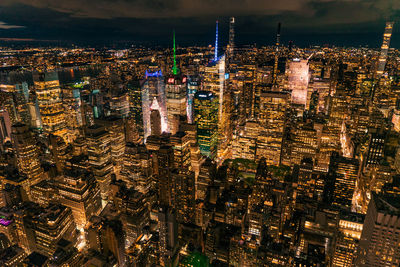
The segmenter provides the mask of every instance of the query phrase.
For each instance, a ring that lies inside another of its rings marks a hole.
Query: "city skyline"
[[[7,267],[109,267],[288,267],[311,266],[341,267],[400,266],[400,53],[395,40],[400,37],[395,5],[391,1],[325,0],[284,0],[280,2],[249,0],[221,0],[200,2],[175,0],[131,0],[117,1],[73,0],[55,3],[49,0],[5,0],[0,6],[8,11],[37,10],[29,16],[0,20],[0,32],[29,33],[48,38],[64,35],[64,41],[33,41],[26,36],[21,42],[0,40],[0,265]],[[332,31],[346,27],[347,41],[365,41],[353,31],[356,24],[363,27],[370,36],[379,25],[379,34],[373,47],[335,47],[340,41]],[[120,39],[135,32],[137,40],[149,39],[146,45]],[[271,43],[245,44],[257,40],[256,35],[270,38]],[[322,33],[324,45],[314,45]],[[126,21],[125,27],[116,27],[116,21]],[[47,16],[39,17],[38,9],[47,11]],[[273,17],[280,19],[267,22],[259,20]],[[139,29],[132,21],[145,23]],[[109,39],[107,44],[93,35]],[[83,39],[89,40],[95,45],[83,44]],[[299,44],[305,40],[310,44],[304,47]],[[74,46],[66,39],[74,37]],[[299,38],[291,40],[295,31]],[[154,30],[156,23],[164,26]]]

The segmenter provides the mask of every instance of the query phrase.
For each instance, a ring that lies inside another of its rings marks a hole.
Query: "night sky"
[[[377,47],[381,44],[385,21],[388,19],[396,21],[400,16],[400,0],[205,0],[199,1],[189,0],[59,0],[0,0],[0,38],[23,38],[39,40],[53,40],[57,42],[72,42],[78,44],[108,44],[128,42],[149,45],[166,45],[170,44],[172,29],[176,31],[178,44],[183,46],[213,44],[216,19],[220,21],[221,43],[227,40],[229,17],[236,16],[236,43],[241,44],[269,45],[274,43],[276,23],[282,22],[282,41],[285,45],[290,39],[299,46],[332,44],[342,46],[364,46]],[[392,46],[398,48],[400,44],[400,20],[394,27]],[[0,39],[0,46],[5,43],[4,39]]]

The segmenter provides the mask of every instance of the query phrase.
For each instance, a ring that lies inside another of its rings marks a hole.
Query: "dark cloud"
[[[398,18],[400,11],[400,0],[230,0],[71,0],[57,1],[51,0],[0,0],[0,19],[7,25],[22,25],[26,28],[5,29],[0,26],[0,38],[25,38],[98,41],[114,41],[127,40],[137,42],[149,42],[159,44],[169,43],[172,30],[176,29],[178,42],[183,45],[194,44],[212,44],[215,20],[220,19],[221,38],[226,40],[228,16],[236,16],[237,41],[244,43],[273,43],[275,28],[278,21],[283,22],[283,40],[295,39],[306,44],[314,42],[321,43],[325,40],[336,44],[358,35],[355,43],[375,45],[380,42],[385,20]],[[333,38],[334,35],[343,37]]]
[[[26,26],[12,25],[8,24],[2,21],[0,21],[0,29],[12,29],[23,28]]]

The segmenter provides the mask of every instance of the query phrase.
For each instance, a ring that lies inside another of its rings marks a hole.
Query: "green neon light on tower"
[[[175,37],[175,31],[173,31],[173,59],[174,63],[172,71],[174,75],[177,75],[178,73],[178,69],[176,63],[176,52]]]

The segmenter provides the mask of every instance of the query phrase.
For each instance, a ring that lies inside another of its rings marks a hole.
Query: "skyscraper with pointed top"
[[[229,40],[227,52],[229,59],[231,59],[233,55],[234,51],[234,44],[235,30],[234,32],[235,18],[233,17],[230,18],[229,31]]]
[[[216,29],[214,58],[204,69],[203,90],[211,92],[218,98],[218,160],[223,160],[224,157],[230,153],[229,145],[231,142],[232,133],[232,129],[230,121],[230,96],[227,90],[225,75],[226,69],[226,55],[218,56],[218,20],[216,23]]]
[[[378,78],[379,79],[382,75],[384,71],[387,59],[387,56],[389,48],[394,22],[386,22],[385,32],[384,33],[383,38],[383,42],[381,47],[381,51],[379,56],[377,69],[376,74],[376,78]]]
[[[214,50],[215,48],[214,55],[214,61],[216,62],[218,59],[218,19],[216,22],[216,32],[215,45]]]
[[[167,75],[165,79],[166,88],[167,118],[168,116],[169,133],[174,134],[178,131],[180,118],[182,116],[187,117],[187,100],[186,96],[187,86],[187,77],[180,72],[177,66],[176,57],[176,51],[175,32],[173,32],[173,65],[172,69],[171,74]]]
[[[279,21],[278,25],[276,38],[275,53],[274,63],[273,76],[273,85],[275,86],[277,83],[278,64],[279,56],[280,37],[281,25],[281,24]]]

